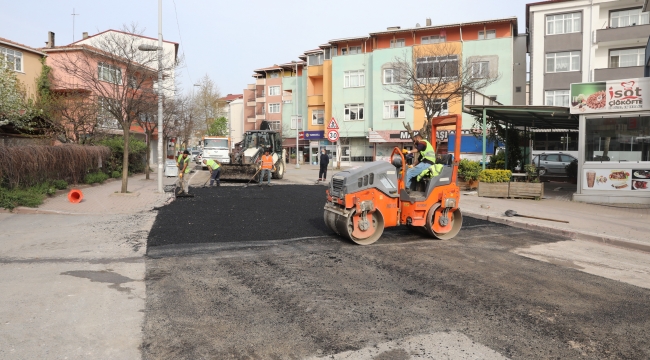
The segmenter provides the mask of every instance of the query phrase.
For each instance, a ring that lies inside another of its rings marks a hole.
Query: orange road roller
[[[456,184],[458,165],[460,158],[460,144],[461,136],[456,136],[454,154],[438,155],[436,163],[441,164],[437,175],[415,181],[411,189],[405,189],[407,170],[405,157],[397,146],[391,154],[390,161],[377,161],[337,173],[331,179],[327,193],[327,202],[324,208],[324,220],[327,226],[339,235],[361,245],[368,245],[377,241],[381,236],[385,228],[404,225],[435,238],[445,240],[455,237],[461,229],[463,218],[459,207],[460,191]],[[456,134],[461,134],[461,118],[457,115],[432,118],[432,134],[436,134],[439,126],[455,126]]]

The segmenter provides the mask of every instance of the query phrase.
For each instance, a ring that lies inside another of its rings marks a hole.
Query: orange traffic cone
[[[72,203],[77,203],[81,202],[83,198],[83,194],[81,190],[77,189],[72,189],[68,194],[68,200]]]

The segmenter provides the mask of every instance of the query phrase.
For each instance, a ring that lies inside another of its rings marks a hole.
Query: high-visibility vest
[[[183,163],[187,163],[187,167],[186,168],[185,173],[190,173],[190,169],[191,171],[189,164],[190,160],[190,156],[188,155],[184,160],[183,158],[183,154],[180,154],[178,158],[177,162],[179,165],[179,170],[183,170],[182,169],[184,165]]]
[[[261,159],[262,161],[262,169],[272,169],[273,167],[273,158],[271,155],[265,156],[267,155],[263,155]]]
[[[213,170],[215,170],[219,168],[220,166],[218,163],[211,159],[207,159],[206,164],[208,166]]]
[[[419,181],[424,177],[428,175],[432,178],[438,176],[442,170],[444,165],[440,164],[434,164],[429,167],[421,172],[417,177],[417,181]]]
[[[435,152],[433,147],[428,141],[424,140],[420,140],[426,144],[426,147],[424,151],[420,153],[422,157],[422,160],[429,160],[434,165],[436,161]]]

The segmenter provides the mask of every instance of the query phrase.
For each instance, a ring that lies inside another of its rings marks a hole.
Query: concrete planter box
[[[483,197],[508,198],[509,194],[509,189],[510,183],[506,182],[496,183],[490,183],[478,182],[478,196]]]
[[[511,181],[509,188],[509,198],[520,198],[541,199],[544,194],[544,184],[542,183],[513,182],[512,182]]]

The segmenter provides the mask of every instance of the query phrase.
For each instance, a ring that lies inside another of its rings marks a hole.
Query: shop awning
[[[369,143],[411,143],[412,141],[407,131],[405,130],[382,130],[380,131],[369,131],[368,135],[368,139]]]
[[[571,114],[568,107],[548,106],[517,106],[495,105],[466,105],[463,111],[482,120],[482,135],[483,133],[482,146],[483,168],[485,168],[486,161],[487,139],[487,119],[495,120],[506,126],[506,130],[510,128],[527,131],[535,131],[556,129],[569,130],[577,130],[579,126],[579,114]],[[506,155],[509,148],[506,145]],[[506,156],[506,166],[508,165]]]
[[[284,138],[283,141],[282,146],[285,147],[295,147],[296,145],[296,139],[294,138]],[[300,147],[307,146],[309,146],[309,140],[299,140],[298,144],[299,144]]]

